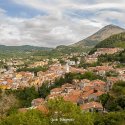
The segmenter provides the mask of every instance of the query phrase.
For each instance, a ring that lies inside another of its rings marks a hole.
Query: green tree
[[[110,96],[108,95],[110,94],[102,94],[99,98],[104,108],[105,106],[105,105],[107,102]]]
[[[117,104],[123,109],[125,109],[125,95],[121,95],[121,96],[117,98]]]
[[[52,122],[52,125],[65,125],[63,124],[70,125],[82,125],[80,124],[89,125],[93,125],[94,121],[94,118],[92,114],[88,113],[83,113],[77,105],[73,104],[70,102],[65,102],[62,98],[58,98],[54,100],[50,100],[48,103],[48,107],[50,112],[49,113],[50,118],[53,119],[57,119],[57,121]],[[68,120],[72,120],[68,122],[65,121]],[[61,121],[61,119],[64,119],[64,121]]]
[[[31,101],[34,99],[39,97],[39,95],[37,91],[36,92],[35,87],[30,87],[32,88],[25,88],[22,90],[17,90],[13,91],[13,92],[19,100],[20,102],[20,107],[27,107],[31,106]]]
[[[49,125],[49,121],[47,117],[39,111],[35,110],[30,110],[25,113],[21,113],[13,114],[5,119],[1,121],[1,125]]]

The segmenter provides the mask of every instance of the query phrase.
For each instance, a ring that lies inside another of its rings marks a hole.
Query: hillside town
[[[49,111],[45,105],[48,100],[59,98],[63,98],[66,101],[72,102],[72,103],[77,105],[80,106],[81,110],[87,112],[96,112],[94,111],[103,112],[107,112],[99,100],[100,96],[106,93],[109,93],[115,83],[119,81],[125,81],[125,68],[117,68],[117,64],[103,63],[100,65],[93,66],[89,66],[85,68],[79,66],[80,63],[86,63],[90,64],[94,63],[98,61],[98,57],[105,54],[109,55],[123,51],[125,49],[119,48],[99,48],[95,53],[91,55],[85,54],[87,55],[81,56],[79,55],[81,54],[76,54],[76,58],[80,61],[70,60],[70,58],[75,56],[73,54],[64,59],[65,64],[61,64],[58,59],[53,59],[53,63],[49,65],[48,64],[48,60],[44,61],[34,62],[35,63],[29,65],[28,67],[35,67],[48,65],[49,68],[45,71],[38,71],[36,75],[34,72],[24,71],[16,72],[18,65],[23,64],[23,62],[19,60],[15,60],[15,62],[13,59],[7,63],[4,59],[4,63],[10,68],[1,68],[0,71],[0,87],[3,91],[6,90],[18,90],[34,86],[37,92],[39,88],[40,87],[44,85],[42,84],[47,84],[48,87],[52,86],[55,84],[55,80],[65,76],[65,74],[71,73],[80,74],[84,74],[87,72],[91,72],[103,78],[102,80],[98,79],[93,80],[85,79],[73,79],[72,83],[64,83],[59,87],[51,89],[49,94],[47,97],[43,98],[39,98],[33,99],[31,103],[31,107],[23,108],[19,109],[19,111],[26,111],[32,109],[37,109],[41,111],[45,112]],[[107,76],[108,73],[111,73],[117,75],[115,76]]]

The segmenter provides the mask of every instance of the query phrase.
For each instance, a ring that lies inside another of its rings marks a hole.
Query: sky
[[[125,0],[0,0],[0,44],[10,46],[29,45],[45,47],[55,47],[59,45],[69,45],[79,41],[91,35],[103,27],[107,25],[112,24],[125,28]]]

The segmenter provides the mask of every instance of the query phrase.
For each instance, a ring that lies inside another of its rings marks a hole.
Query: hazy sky
[[[0,44],[9,45],[30,45],[50,47],[54,47],[58,45],[63,45],[61,44],[68,45],[77,42],[82,39],[92,34],[104,26],[110,24],[114,24],[122,27],[125,28],[125,0],[0,0]]]

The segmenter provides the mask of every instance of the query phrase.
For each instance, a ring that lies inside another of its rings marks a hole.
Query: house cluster
[[[30,87],[31,85],[30,81],[33,79],[34,75],[33,73],[29,72],[20,72],[18,73],[14,72],[12,73],[6,73],[1,75],[0,80],[0,88],[3,89],[17,89],[26,87]]]
[[[80,64],[80,61],[76,61],[68,60],[65,62],[67,62],[69,66],[75,66]]]
[[[112,54],[125,50],[122,48],[98,48],[96,52],[93,54],[98,55]]]
[[[34,63],[29,65],[30,68],[36,67],[40,67],[38,66],[42,67],[46,65],[48,65],[48,61],[36,61],[38,62],[34,62]]]
[[[85,58],[85,62],[88,63],[94,63],[98,61],[98,56],[108,54],[112,54],[125,50],[122,48],[98,48],[96,52],[93,52],[95,53],[91,55],[87,55]]]
[[[66,83],[60,87],[59,88],[55,88],[50,91],[50,93],[45,99],[41,98],[36,99],[32,100],[31,105],[31,107],[26,109],[27,108],[20,109],[20,111],[25,111],[31,109],[37,109],[41,111],[46,113],[48,110],[45,104],[48,100],[58,98],[62,98],[66,101],[72,102],[73,103],[79,106],[83,110],[81,111],[94,112],[92,111],[103,112],[104,110],[102,105],[99,101],[99,97],[103,94],[107,92],[107,83],[103,81],[99,80],[95,80],[91,81],[87,79],[79,80],[75,79],[72,84],[68,83]]]
[[[106,73],[112,71],[116,70],[111,66],[97,66],[95,67],[88,67],[88,69],[86,70],[93,72],[97,75],[99,75],[105,77]]]
[[[37,109],[45,113],[49,112],[46,106],[46,102],[51,99],[59,98],[63,98],[65,101],[69,101],[79,106],[80,106],[81,110],[87,112],[93,112],[95,111],[100,112],[104,112],[105,110],[102,105],[99,101],[99,99],[101,95],[106,93],[109,92],[109,91],[116,82],[120,80],[119,77],[113,77],[109,76],[111,77],[106,77],[106,81],[105,82],[101,80],[93,80],[91,81],[87,79],[77,80],[79,79],[74,79],[72,83],[66,83],[60,87],[59,88],[55,88],[50,91],[50,93],[45,99],[41,98],[36,99],[32,100],[30,108],[24,108],[19,110],[22,111],[26,111],[30,109]],[[99,66],[95,68],[90,69],[92,70],[90,71],[95,71],[95,73],[97,73],[101,70],[102,71],[112,71],[113,69],[113,68],[109,66],[105,67],[103,66]],[[113,71],[115,71],[119,73],[119,75],[123,75],[125,73],[125,69],[123,68],[117,68]],[[100,73],[99,75],[101,75]]]
[[[99,101],[99,97],[103,94],[109,92],[109,91],[115,83],[121,80],[118,75],[118,77],[106,77],[106,82],[96,79],[98,80],[95,80],[91,81],[87,79],[80,80],[74,79],[72,84],[67,83],[63,85],[59,88],[55,88],[51,90],[50,95],[47,96],[45,100],[46,101],[48,101],[50,99],[54,99],[60,97],[62,97],[65,101],[69,101],[80,106],[80,108],[84,111],[92,111],[90,112],[96,111],[103,112],[104,110],[102,105]],[[106,73],[107,69],[109,71],[113,69],[114,68],[109,67],[103,68],[105,67],[101,68],[99,66],[99,70],[98,68],[94,68],[97,69],[97,72],[103,69]],[[119,75],[123,75],[125,69],[121,68],[122,69],[115,69],[116,72],[119,72]]]
[[[98,61],[98,60],[97,56],[93,54],[94,55],[89,55],[85,56],[85,62],[88,63],[94,63]]]
[[[79,79],[74,79],[72,83],[66,83],[60,87],[59,88],[55,88],[51,90],[49,95],[45,98],[44,103],[43,102],[43,98],[41,102],[37,101],[41,99],[35,99],[35,102],[33,100],[32,103],[32,107],[34,107],[36,108],[40,106],[43,108],[41,108],[44,112],[44,109],[46,109],[45,111],[48,111],[45,106],[45,102],[46,102],[51,99],[59,98],[63,98],[66,101],[72,102],[73,103],[79,106],[81,106],[80,107],[82,111],[91,112],[95,111],[100,112],[105,112],[105,110],[102,105],[99,99],[101,95],[106,93],[110,91],[112,87],[116,82],[121,81],[119,80],[125,81],[125,68],[114,68],[111,66],[99,66],[95,67],[91,67],[86,71],[91,71],[97,74],[97,75],[104,76],[105,80],[106,81],[98,80],[100,79],[89,81],[91,80],[86,79],[78,80]],[[115,72],[119,75],[115,77],[112,76],[106,77],[105,78],[106,73],[111,71]],[[38,103],[34,103],[36,102]]]
[[[66,74],[64,73],[70,73],[68,72],[77,73],[83,73],[86,71],[84,69],[78,68],[73,67],[68,65],[69,64],[63,65],[60,64],[60,63],[56,63],[52,65],[50,65],[49,69],[45,72],[40,71],[40,72],[37,73],[37,75],[39,78],[41,82],[40,85],[41,85],[45,82],[47,81],[48,83],[53,84],[54,84],[55,79],[62,77]]]
[[[105,66],[100,66],[92,67],[88,67],[87,71],[89,71],[93,72],[97,75],[101,76],[107,80],[107,81],[110,85],[109,90],[112,88],[113,84],[117,82],[118,81],[125,81],[125,68],[119,68],[111,66],[107,66],[109,65]],[[106,76],[106,75],[108,72],[112,74],[115,74],[115,76],[111,76],[113,75],[109,76]]]
[[[113,64],[114,65],[105,64],[107,63],[100,65],[102,66],[89,67],[85,69],[76,67],[76,64],[80,64],[73,61],[71,61],[66,58],[64,61],[68,60],[66,64],[67,65],[61,65],[58,60],[59,59],[53,59],[53,64],[49,65],[49,66],[48,70],[44,72],[42,71],[37,72],[37,74],[35,77],[34,73],[30,72],[16,72],[14,68],[12,67],[7,70],[8,69],[0,69],[0,88],[5,89],[16,89],[34,86],[37,88],[43,85],[43,83],[50,83],[47,85],[53,85],[56,79],[64,76],[65,74],[70,72],[83,74],[88,71],[92,72],[101,77],[104,81],[98,79],[94,80],[91,81],[87,79],[83,79],[81,80],[75,79],[70,83],[64,83],[61,87],[55,88],[50,91],[50,93],[45,99],[41,98],[36,99],[32,100],[31,105],[32,106],[28,108],[18,109],[21,111],[26,111],[30,109],[37,109],[43,112],[47,113],[48,111],[47,107],[45,105],[48,100],[58,98],[62,98],[66,101],[72,102],[73,103],[79,106],[83,111],[87,111],[94,112],[92,111],[104,112],[104,109],[99,99],[101,95],[106,93],[109,92],[114,84],[119,81],[125,81],[125,68],[118,68]],[[108,54],[113,54],[117,52],[124,50],[120,48],[99,48],[95,53],[91,55],[86,55],[85,58],[86,62],[89,63],[97,62],[98,58],[99,55]],[[35,63],[29,66],[33,67],[36,67],[41,66],[48,65],[48,61],[40,61]],[[109,76],[106,74],[110,74]]]
[[[25,62],[21,60],[23,59],[11,59],[8,61],[3,61],[9,66],[17,66],[25,64],[23,63]]]
[[[48,112],[48,110],[46,106],[46,101],[42,98],[38,98],[33,100],[32,99],[31,106],[32,107],[26,108],[21,108],[20,107],[19,112],[27,112],[27,111],[32,109],[36,109],[42,112],[47,114]]]
[[[99,101],[99,97],[103,94],[107,92],[107,83],[103,81],[99,80],[95,80],[91,81],[87,79],[82,79],[84,80],[74,80],[72,84],[67,83],[63,85],[59,88],[55,88],[51,90],[50,94],[46,99],[46,100],[53,99],[58,97],[62,97],[65,101],[69,101],[80,106],[82,109],[83,110],[86,110],[93,111],[93,108],[94,110],[93,104],[97,104],[101,105],[102,104],[97,101]],[[101,110],[97,108],[98,106],[94,108],[98,111],[103,111],[103,107],[102,106]],[[87,108],[85,109],[85,107],[88,103],[90,105],[89,109]],[[83,106],[84,108],[82,108]],[[94,103],[91,103],[92,102]]]
[[[110,72],[116,74],[115,78],[119,79],[121,81],[125,81],[125,68],[119,68],[111,66],[97,66],[95,67],[88,67],[87,70],[88,71],[94,72],[96,75],[99,75],[103,77],[106,77],[106,73]]]
[[[41,86],[42,86],[42,84],[46,82],[52,84],[54,84],[55,79],[62,77],[66,74],[64,73],[74,72],[79,73],[83,73],[86,71],[83,69],[72,67],[68,65],[63,65],[63,67],[60,63],[56,63],[52,65],[50,65],[49,69],[45,72],[43,72],[41,71],[37,73],[37,76],[35,76],[33,72],[16,72],[15,68],[12,68],[12,67],[7,70],[5,69],[0,69],[0,88],[5,89],[16,89],[28,87],[35,86],[37,88]]]

